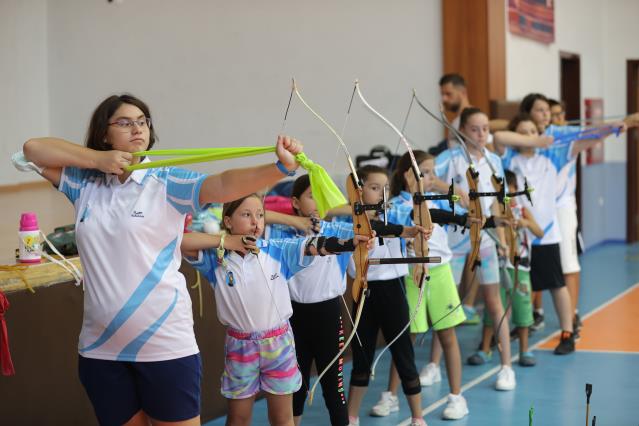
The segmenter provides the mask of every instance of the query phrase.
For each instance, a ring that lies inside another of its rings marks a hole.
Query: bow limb
[[[368,250],[365,244],[358,244],[355,248],[353,255],[355,266],[355,276],[352,287],[352,293],[353,299],[358,305],[351,333],[340,350],[336,355],[319,374],[315,382],[309,391],[309,405],[312,403],[315,390],[323,377],[330,369],[334,363],[339,360],[356,334],[362,314],[367,294]],[[358,203],[363,204],[362,195],[361,183],[356,180],[354,171],[347,179],[346,183],[349,202],[353,211],[353,227],[355,235],[359,235],[372,236],[372,229],[365,210],[361,211],[358,207]]]
[[[415,176],[417,184],[415,195],[420,196],[424,194],[423,177],[418,165],[412,148],[408,142],[404,134],[391,122],[369,104],[362,94],[358,80],[355,85],[357,95],[367,109],[380,119],[398,135],[400,139],[404,144],[410,157],[411,161],[412,170]],[[432,222],[426,199],[425,200],[414,197],[414,209],[415,223],[427,229],[432,228]],[[424,257],[428,255],[428,242],[421,233],[415,239],[415,250],[417,256]],[[420,281],[427,275],[425,267],[423,275]],[[416,284],[421,287],[421,282]]]
[[[451,132],[456,138],[466,156],[469,166],[466,172],[466,178],[469,188],[469,197],[468,216],[476,220],[471,223],[469,232],[471,248],[464,270],[463,276],[470,280],[471,285],[475,279],[477,271],[477,267],[480,263],[479,259],[479,255],[481,240],[481,229],[483,225],[483,216],[478,187],[479,181],[479,173],[476,168],[465,142],[474,143],[462,134],[447,121],[441,109],[439,117],[428,109],[421,101],[418,97],[415,89],[413,89],[413,97],[418,106],[432,118],[441,124]],[[471,292],[467,292],[465,296],[460,300],[459,304],[432,324],[431,329],[434,329],[435,325],[446,318],[456,310],[461,307],[466,297]],[[426,337],[424,333],[422,340]]]
[[[405,136],[393,123],[371,106],[362,94],[358,81],[355,81],[355,88],[357,95],[366,108],[393,130],[398,135],[400,140],[405,146],[411,160],[411,167],[414,174],[417,185],[415,189],[413,200],[414,223],[429,230],[432,226],[432,222],[426,199],[423,198],[424,193],[423,178],[412,149]],[[423,298],[424,288],[424,278],[429,279],[427,278],[428,272],[427,266],[425,263],[421,268],[421,275],[415,284],[419,287],[419,295],[417,304],[413,313],[409,316],[409,320],[397,335],[384,347],[375,360],[371,368],[371,377],[375,376],[375,368],[382,356],[390,347],[393,343],[399,339],[408,328],[414,319],[418,312]],[[419,233],[415,240],[415,256],[422,257],[428,256],[428,244],[423,234]],[[406,116],[404,126],[408,120]]]
[[[431,112],[421,101],[418,97],[415,89],[413,89],[413,97],[419,107],[432,118],[444,126],[456,137],[466,156],[469,166],[466,172],[466,178],[469,188],[469,198],[468,217],[477,219],[478,223],[472,222],[470,228],[470,235],[471,249],[466,268],[470,267],[471,271],[475,271],[476,267],[479,263],[478,261],[481,238],[481,228],[483,225],[483,216],[478,188],[479,182],[479,174],[466,145],[467,138],[462,134],[447,121],[442,111],[440,110],[441,118]]]
[[[344,151],[349,168],[351,172],[346,183],[349,203],[353,212],[353,226],[354,234],[372,238],[373,234],[371,226],[365,210],[357,208],[364,205],[362,185],[347,147],[342,138],[329,123],[310,106],[301,95],[293,78],[292,92],[300,101],[318,120],[324,124],[335,137]],[[356,273],[352,289],[353,299],[358,305],[351,333],[340,350],[336,355],[319,374],[315,382],[309,390],[309,405],[312,404],[314,393],[322,378],[341,357],[357,333],[357,329],[360,321],[366,296],[368,263],[368,250],[365,244],[357,244],[353,255]]]
[[[470,230],[470,235],[471,249],[467,264],[467,267],[470,267],[473,272],[480,263],[478,259],[481,241],[481,230],[483,219],[483,215],[480,198],[474,195],[478,193],[478,184],[479,174],[472,165],[467,169],[466,176],[469,188],[469,197],[470,197],[468,213],[469,217],[479,220],[471,223]]]
[[[506,194],[506,186],[505,179],[498,177],[493,168],[493,173],[491,177],[491,181],[494,188],[498,194],[497,198],[503,206],[503,212],[499,215],[511,221],[505,232],[505,240],[508,247],[508,260],[516,269],[518,264],[517,255],[518,251],[517,246],[517,233],[512,222],[513,216],[509,198]],[[508,288],[506,291],[507,302],[506,307],[497,325],[495,333],[496,340],[499,341],[499,336],[502,325],[508,314],[512,306],[513,299],[512,288]],[[508,262],[503,262],[506,264],[499,266],[507,268]],[[501,353],[501,347],[498,343],[498,347]]]

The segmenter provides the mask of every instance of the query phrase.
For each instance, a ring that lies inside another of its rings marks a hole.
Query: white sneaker
[[[393,396],[391,392],[382,392],[381,398],[375,406],[373,406],[370,412],[371,416],[379,417],[383,417],[388,416],[391,412],[395,412],[399,411],[399,401],[397,396]]]
[[[359,417],[354,418],[354,417],[349,416],[349,422],[348,426],[359,426]]]
[[[412,421],[410,424],[410,426],[428,426],[424,419],[419,420],[421,421]]]
[[[497,375],[497,379],[495,385],[496,390],[505,391],[514,390],[516,386],[515,373],[512,367],[503,365],[501,369]]]
[[[419,376],[421,386],[424,387],[431,386],[435,383],[441,382],[441,368],[436,363],[430,363],[421,369]]]
[[[466,416],[469,412],[465,398],[461,395],[448,394],[448,402],[446,408],[443,410],[442,417],[445,420],[457,420],[462,418]]]

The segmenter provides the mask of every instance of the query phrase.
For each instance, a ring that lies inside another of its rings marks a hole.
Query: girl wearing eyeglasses
[[[76,239],[85,276],[84,313],[79,342],[79,375],[101,425],[142,425],[164,423],[180,425],[199,425],[201,361],[193,329],[191,303],[184,277],[178,270],[181,263],[180,245],[186,215],[202,208],[208,203],[233,200],[276,182],[298,166],[293,156],[302,151],[302,145],[294,139],[284,136],[278,137],[276,146],[277,164],[269,164],[208,175],[174,167],[129,171],[124,168],[141,160],[131,154],[152,148],[157,138],[149,107],[137,98],[127,94],[106,98],[92,114],[85,147],[60,139],[47,137],[28,140],[23,147],[25,159],[45,169],[40,173],[73,202],[76,213]]]

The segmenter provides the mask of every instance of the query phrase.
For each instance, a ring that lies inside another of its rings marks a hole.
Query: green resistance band
[[[171,149],[144,151],[136,152],[132,154],[134,157],[155,156],[176,156],[175,158],[171,158],[132,165],[126,167],[126,171],[131,171],[143,169],[182,165],[244,157],[276,152],[274,146],[266,147],[248,147],[226,148],[205,148],[183,149]]]
[[[268,146],[264,147],[209,148],[179,149],[170,149],[134,152],[134,157],[153,156],[176,156],[171,158],[132,165],[125,168],[127,171],[199,163],[251,156],[275,152],[275,146]],[[308,172],[314,199],[315,199],[320,217],[324,218],[326,214],[330,209],[347,204],[345,197],[322,166],[309,159],[303,152],[295,156],[301,167]]]

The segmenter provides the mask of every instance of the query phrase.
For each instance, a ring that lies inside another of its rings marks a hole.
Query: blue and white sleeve
[[[199,250],[197,258],[191,258],[184,255],[184,259],[205,276],[211,285],[214,289],[216,285],[216,278],[215,271],[218,266],[216,255],[213,250]]]
[[[452,159],[451,150],[445,150],[436,157],[435,162],[435,173],[438,178],[448,180],[449,174],[450,164]]]
[[[428,202],[430,203],[430,204],[433,209],[438,209],[448,211],[452,211],[450,204],[447,200],[432,200]],[[460,209],[466,211],[461,206],[457,205],[455,207],[455,211],[458,213]]]
[[[206,208],[206,205],[200,205],[199,198],[201,186],[208,175],[184,169],[173,167],[167,169],[166,181],[167,193],[167,201],[177,210],[182,214],[195,213]]]
[[[296,229],[292,227],[286,225],[278,224],[269,224],[268,227],[269,231],[267,239],[281,239],[292,238],[296,236]]]
[[[393,205],[388,211],[388,222],[393,224],[405,226],[413,226],[414,224],[412,217],[413,205]]]
[[[548,158],[552,163],[555,167],[558,172],[567,164],[573,159],[572,152],[575,140],[568,143],[555,144],[548,148],[539,151],[540,154]]]
[[[352,239],[354,236],[353,226],[351,223],[341,222],[326,222],[322,221],[322,227],[320,232],[321,236],[330,237],[336,237],[340,239]]]
[[[60,182],[57,189],[61,192],[74,204],[79,197],[82,191],[86,187],[89,176],[95,176],[101,172],[89,169],[82,169],[75,167],[64,167],[62,170]]]
[[[497,175],[502,178],[506,177],[505,176],[504,167],[501,158],[495,154],[491,155],[491,160],[493,165],[496,170]]]
[[[516,149],[515,149],[511,147],[505,147],[504,149],[504,153],[500,156],[501,160],[502,168],[505,169],[510,169],[510,165],[512,160],[517,153]]]

